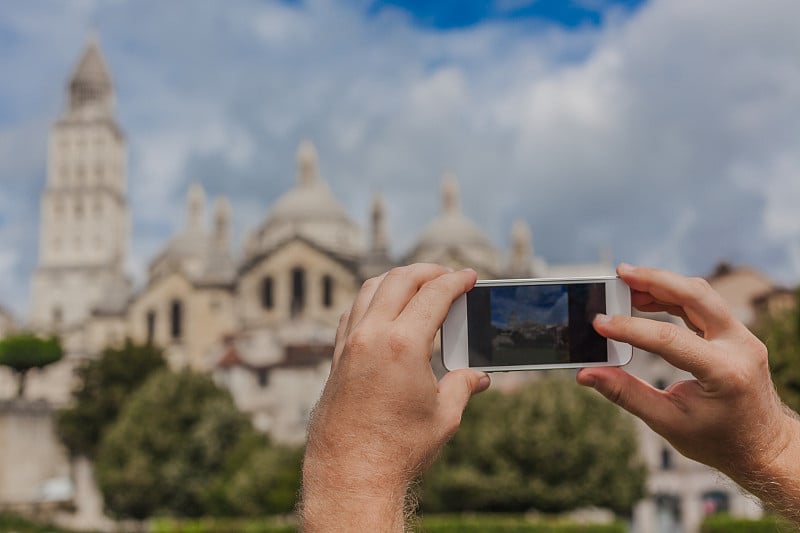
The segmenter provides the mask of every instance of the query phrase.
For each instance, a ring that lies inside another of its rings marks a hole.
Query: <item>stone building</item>
[[[322,174],[315,147],[306,140],[298,146],[295,184],[268,207],[261,222],[249,233],[240,251],[231,243],[231,210],[226,198],[216,198],[209,218],[204,190],[195,184],[187,192],[185,223],[150,262],[146,278],[134,291],[124,268],[130,237],[130,218],[126,196],[126,140],[115,117],[114,87],[97,42],[90,41],[68,83],[66,110],[50,130],[46,188],[42,196],[39,263],[31,281],[30,329],[60,335],[67,352],[64,360],[30,377],[26,397],[58,408],[68,402],[75,365],[126,338],[163,346],[171,367],[211,373],[216,382],[230,391],[238,407],[252,416],[255,426],[283,442],[302,443],[309,414],[327,378],[338,317],[348,307],[363,281],[396,265],[428,260],[456,268],[474,267],[482,278],[611,275],[615,269],[607,250],[594,263],[556,266],[535,254],[530,228],[520,219],[510,229],[510,250],[501,250],[461,208],[457,178],[447,174],[441,182],[441,212],[424,227],[406,252],[392,253],[386,226],[386,202],[376,195],[366,228],[360,226],[333,195]],[[650,470],[649,497],[635,509],[635,531],[665,533],[694,531],[704,513],[725,509],[743,515],[759,514],[760,508],[714,471],[683,458],[643,424],[639,423],[642,454]],[[0,502],[37,497],[50,478],[84,472],[74,491],[92,494],[84,508],[101,509],[86,479],[91,479],[91,465],[70,468],[62,451],[54,451],[46,472],[24,472],[9,456],[0,454]],[[782,305],[782,293],[758,273],[730,270],[712,275],[712,282],[732,304],[741,318],[751,320],[756,309]],[[687,376],[653,355],[637,352],[627,370],[660,388]],[[58,449],[42,408],[32,413],[28,433],[14,433],[14,447],[26,438],[50,440],[36,446]],[[19,427],[19,409],[0,409],[0,438]],[[496,386],[514,387],[532,378],[533,372],[497,376]],[[0,396],[11,397],[10,376],[0,370]],[[12,328],[12,318],[0,309],[0,335]],[[18,492],[9,488],[15,479],[25,479]]]

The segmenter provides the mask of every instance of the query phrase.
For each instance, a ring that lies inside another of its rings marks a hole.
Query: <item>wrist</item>
[[[406,498],[409,482],[397,476],[387,474],[375,468],[367,461],[355,461],[349,458],[336,457],[330,453],[320,453],[309,449],[304,460],[300,515],[303,532],[311,533],[322,531],[356,531],[399,532],[404,531]]]

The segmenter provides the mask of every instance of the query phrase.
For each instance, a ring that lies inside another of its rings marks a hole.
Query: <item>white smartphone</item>
[[[446,369],[473,368],[485,371],[508,371],[626,365],[632,358],[632,347],[627,344],[606,339],[594,330],[592,322],[597,313],[631,316],[630,288],[618,277],[479,280],[474,288],[454,302],[443,324],[441,337],[443,363]]]

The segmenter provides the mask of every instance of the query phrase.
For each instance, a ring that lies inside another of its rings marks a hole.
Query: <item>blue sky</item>
[[[133,222],[129,269],[140,284],[148,263],[182,225],[184,200],[189,183],[201,182],[210,198],[223,194],[231,199],[237,245],[263,218],[274,201],[294,184],[296,147],[305,137],[316,143],[323,177],[357,222],[366,223],[371,197],[379,191],[386,199],[392,254],[401,258],[440,209],[439,188],[443,172],[455,172],[460,185],[463,211],[489,235],[501,251],[508,251],[510,227],[519,218],[531,226],[535,254],[551,263],[595,261],[601,250],[610,249],[615,259],[669,268],[688,274],[706,274],[721,260],[751,264],[789,285],[800,280],[800,149],[800,35],[793,22],[800,19],[800,3],[795,0],[650,0],[646,2],[515,0],[488,2],[375,2],[371,0],[241,1],[219,2],[136,0],[9,0],[0,14],[0,281],[0,304],[24,316],[37,251],[40,195],[44,186],[48,129],[63,110],[65,84],[91,32],[98,35],[117,90],[117,115],[129,141],[128,196]]]
[[[463,28],[492,21],[523,21],[538,25],[556,25],[567,28],[575,28],[583,26],[600,26],[610,11],[630,13],[644,1],[640,0],[573,1],[557,0],[516,0],[470,1],[446,0],[433,2],[422,0],[389,0],[373,2],[370,6],[370,13],[380,12],[386,5],[401,8],[411,14],[414,23],[439,30]]]

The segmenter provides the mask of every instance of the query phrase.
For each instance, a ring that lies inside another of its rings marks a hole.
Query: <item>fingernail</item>
[[[491,381],[489,375],[484,373],[479,380],[478,384],[479,388],[480,391],[486,390],[489,386]]]
[[[627,263],[620,263],[617,268],[617,273],[629,272],[633,271],[635,268],[634,266]]]
[[[595,315],[594,320],[595,323],[602,324],[607,323],[611,321],[611,317],[607,315],[602,313],[599,313]]]

